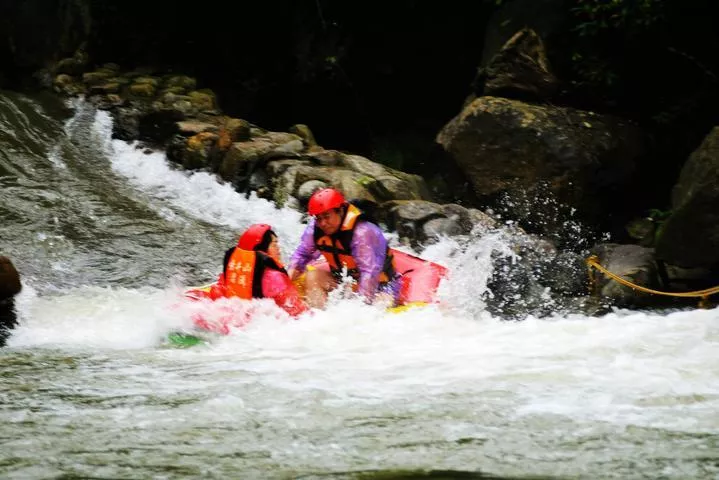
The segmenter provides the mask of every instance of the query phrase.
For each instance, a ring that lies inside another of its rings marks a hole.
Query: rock
[[[269,176],[273,178],[281,176],[285,171],[291,167],[302,166],[311,166],[307,162],[299,160],[293,159],[284,159],[282,160],[273,160],[269,162],[266,167],[267,172]]]
[[[11,298],[21,291],[22,287],[19,274],[12,262],[7,256],[0,256],[0,300]]]
[[[101,69],[104,71],[113,72],[114,75],[116,75],[120,72],[121,68],[119,64],[113,63],[106,63],[102,65]]]
[[[210,111],[215,109],[216,101],[215,95],[211,91],[205,90],[199,91],[195,90],[188,93],[188,96],[192,105],[200,111]]]
[[[84,51],[79,50],[71,57],[62,59],[56,64],[54,69],[55,73],[60,74],[78,75],[82,74],[86,67],[88,62],[88,56]]]
[[[74,83],[74,78],[67,74],[60,74],[55,77],[55,78],[53,82],[54,85],[60,88],[66,87],[66,86],[71,84]]]
[[[436,240],[442,237],[449,237],[462,234],[464,233],[462,228],[458,219],[454,218],[433,218],[423,224],[421,229],[422,237],[418,240]]]
[[[442,205],[427,201],[415,200],[395,200],[380,204],[385,215],[381,219],[389,228],[404,232],[402,236],[411,237],[415,236],[422,224],[434,218],[446,218],[442,206]]]
[[[128,141],[132,141],[138,139],[139,135],[139,118],[142,112],[136,108],[130,106],[117,108],[114,116],[112,138]]]
[[[82,80],[85,84],[90,85],[96,85],[101,84],[105,82],[112,77],[112,74],[108,72],[97,71],[93,72],[87,72],[82,75]]]
[[[196,89],[197,84],[196,79],[185,75],[173,75],[168,77],[164,81],[164,86],[169,89],[175,89],[182,92],[192,91]]]
[[[159,110],[153,110],[140,115],[138,121],[138,134],[137,139],[145,141],[160,146],[164,146],[174,135],[178,133],[178,128],[177,124],[185,118],[181,112],[173,109],[163,109]]]
[[[497,228],[498,224],[496,220],[487,214],[479,210],[470,207],[467,211],[469,215],[469,221],[471,225],[470,233],[475,233],[482,235]]]
[[[93,94],[105,95],[119,92],[121,87],[119,83],[113,82],[109,82],[102,84],[98,85],[94,85],[90,87],[90,93]]]
[[[138,76],[133,79],[132,82],[135,85],[151,85],[153,88],[153,90],[156,90],[160,83],[159,79],[155,77],[149,76]]]
[[[340,161],[340,165],[365,175],[373,177],[380,177],[389,175],[387,168],[380,164],[358,155],[350,155],[342,154]]]
[[[486,67],[481,70],[475,82],[475,89],[477,96],[485,95],[510,98],[532,100],[542,100],[550,98],[558,89],[558,81],[551,71],[542,39],[532,29],[522,29],[513,36],[492,59]]]
[[[573,252],[561,252],[555,255],[548,256],[546,262],[544,262],[541,276],[544,284],[552,289],[554,293],[566,295],[586,295],[588,292],[588,276],[585,258]]]
[[[320,180],[311,180],[306,182],[305,182],[298,188],[297,193],[297,198],[301,205],[306,205],[309,199],[314,192],[322,188],[327,188],[328,184]]]
[[[244,188],[243,182],[247,180],[264,156],[276,148],[276,145],[266,140],[260,139],[253,139],[253,140],[241,142],[235,142],[228,150],[223,159],[218,172],[222,178],[233,183],[239,188]]]
[[[186,149],[182,163],[185,168],[192,170],[204,168],[211,164],[210,160],[219,137],[216,133],[204,131],[189,138],[186,143]]]
[[[339,164],[356,172],[362,174],[363,186],[375,197],[383,201],[398,199],[405,200],[411,200],[430,199],[429,191],[423,179],[417,175],[412,175],[389,168],[358,155],[334,154],[334,158],[339,159]]]
[[[244,120],[235,118],[227,118],[223,127],[228,133],[229,139],[233,142],[238,142],[250,140],[250,123]]]
[[[653,247],[656,233],[656,224],[651,218],[637,218],[629,222],[626,226],[627,233],[632,239],[636,240],[639,245],[646,247]]]
[[[156,92],[156,88],[153,84],[148,82],[149,83],[133,83],[129,88],[129,92],[133,95],[140,97],[145,97],[147,98],[154,97]]]
[[[499,197],[523,202],[525,207],[512,211],[515,217],[542,234],[563,236],[565,222],[580,220],[602,228],[611,214],[624,208],[631,202],[629,185],[643,148],[643,134],[638,128],[617,118],[568,108],[534,105],[514,100],[492,97],[482,97],[475,100],[443,128],[436,140],[468,178],[477,196],[497,206]]]
[[[661,289],[654,258],[654,250],[636,245],[601,244],[594,247],[591,253],[598,256],[600,265],[609,271],[635,284],[643,287],[657,290]],[[596,293],[610,300],[615,305],[623,307],[640,307],[655,304],[658,300],[655,296],[627,287],[595,270],[594,276],[595,280],[594,288]]]
[[[181,135],[187,136],[191,136],[196,135],[203,132],[216,132],[220,129],[217,126],[210,123],[197,121],[198,120],[185,120],[176,123],[178,130]]]
[[[4,346],[6,338],[9,336],[9,331],[16,326],[16,316],[14,308],[14,296],[18,294],[22,288],[19,275],[15,267],[9,258],[4,256],[0,256],[0,347]]]
[[[289,132],[298,136],[302,139],[305,147],[311,147],[317,145],[316,141],[312,132],[308,126],[303,124],[297,124],[290,127]]]
[[[311,150],[305,153],[305,157],[309,159],[315,164],[323,166],[337,166],[341,164],[343,160],[344,154],[336,150],[314,149],[316,150]]]
[[[329,167],[320,167],[308,165],[300,160],[286,160],[282,161],[274,161],[270,163],[271,167],[269,170],[270,177],[273,178],[273,198],[277,204],[281,206],[285,204],[289,198],[296,197],[296,193],[301,185],[309,181],[320,181],[328,185],[332,184],[333,169]]]
[[[703,267],[719,267],[719,211],[716,207],[719,203],[719,126],[716,126],[707,136],[699,147],[692,153],[682,169],[677,184],[673,187],[672,200],[672,212],[659,229],[656,242],[657,256],[668,263],[686,268]]]

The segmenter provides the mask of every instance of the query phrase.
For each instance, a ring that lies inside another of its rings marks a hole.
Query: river
[[[112,118],[80,100],[70,104],[70,113],[47,99],[0,91],[0,253],[11,257],[23,277],[23,292],[16,298],[19,324],[0,353],[0,478],[384,478],[719,478],[719,309],[649,312],[618,310],[600,317],[560,314],[509,322],[487,312],[483,302],[492,270],[492,253],[509,250],[502,235],[488,235],[463,245],[447,239],[417,253],[452,268],[452,278],[441,286],[442,305],[392,314],[352,298],[332,301],[326,310],[295,322],[261,301],[249,326],[190,349],[178,349],[166,344],[167,332],[190,327],[192,307],[182,301],[182,287],[214,280],[224,253],[244,227],[255,222],[271,222],[278,232],[286,259],[304,227],[301,213],[238,193],[205,173],[190,174],[170,167],[163,154],[111,139]]]

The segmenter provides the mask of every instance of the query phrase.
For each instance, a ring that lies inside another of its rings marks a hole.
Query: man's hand
[[[299,276],[300,274],[300,272],[294,268],[289,268],[287,272],[290,279],[292,281],[296,280]]]

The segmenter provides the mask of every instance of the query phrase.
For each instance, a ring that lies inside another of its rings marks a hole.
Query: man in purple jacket
[[[342,279],[343,275],[347,274],[357,282],[357,290],[368,303],[374,301],[378,294],[395,302],[399,289],[399,282],[393,266],[392,257],[382,230],[374,223],[368,221],[357,207],[347,202],[342,193],[332,188],[325,188],[314,193],[308,202],[308,213],[314,217],[309,223],[303,234],[299,245],[291,257],[288,273],[293,280],[306,270],[308,264],[323,254],[331,270],[315,269],[307,270],[305,287],[308,305],[315,307],[324,308],[328,292],[336,287]]]

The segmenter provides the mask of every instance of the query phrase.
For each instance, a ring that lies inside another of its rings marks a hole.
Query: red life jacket
[[[338,231],[331,235],[327,235],[316,225],[314,231],[314,240],[316,248],[322,253],[334,275],[339,275],[345,267],[349,275],[356,280],[359,278],[359,270],[350,250],[356,222],[360,220],[368,221],[356,206],[349,204],[341,225]],[[387,247],[383,269],[379,279],[380,283],[385,283],[395,278],[395,270],[391,253]]]
[[[250,250],[245,250],[235,247],[228,260],[224,274],[224,284],[227,296],[236,296],[243,299],[260,298],[264,298],[264,294],[262,290],[262,282],[263,274],[266,268],[272,269],[286,273],[285,269],[279,265],[276,261],[264,253]]]

